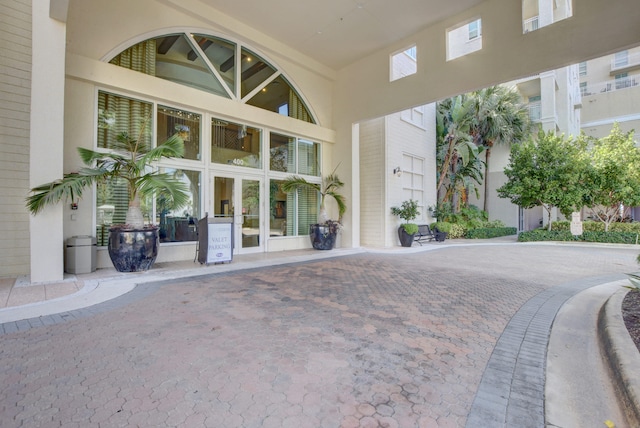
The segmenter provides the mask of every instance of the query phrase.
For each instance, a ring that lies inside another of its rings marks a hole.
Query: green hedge
[[[485,239],[513,235],[517,234],[517,228],[513,227],[497,227],[495,228],[480,228],[468,230],[465,235],[466,238],[471,239]]]
[[[593,242],[608,243],[631,244],[637,244],[639,241],[639,234],[634,232],[620,232],[612,231],[608,232],[600,231],[589,231],[585,230],[581,236],[574,236],[567,230],[556,230],[548,231],[545,229],[535,229],[537,230],[528,231],[520,233],[518,237],[519,242],[555,241]]]
[[[619,232],[640,233],[640,222],[627,223],[615,222],[610,224],[609,228],[609,232]],[[583,231],[596,232],[604,232],[604,223],[597,221],[583,221]],[[570,221],[556,221],[552,223],[552,231],[570,231]]]

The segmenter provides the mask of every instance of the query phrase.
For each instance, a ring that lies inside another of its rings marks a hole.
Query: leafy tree
[[[491,151],[495,145],[506,144],[517,144],[527,139],[531,133],[528,107],[523,101],[518,91],[514,87],[498,86],[493,86],[470,93],[470,97],[472,119],[470,125],[470,133],[475,144],[486,149],[484,183],[484,211],[488,211],[489,168]]]
[[[524,143],[512,146],[509,163],[504,172],[509,180],[496,191],[501,198],[508,198],[513,203],[525,208],[530,208],[541,205],[548,213],[548,226],[551,231],[551,216],[552,208],[557,207],[567,218],[572,212],[581,209],[587,189],[585,180],[588,170],[588,159],[585,155],[586,147],[586,140],[582,138],[578,139],[568,139],[563,136],[558,136],[551,132],[545,133],[540,131],[536,142],[532,137]]]
[[[590,177],[590,191],[587,197],[586,205],[594,211],[596,220],[603,221],[607,232],[610,224],[620,218],[622,208],[640,205],[640,149],[636,147],[633,132],[623,133],[616,123],[609,136],[596,140],[590,153],[592,167]]]

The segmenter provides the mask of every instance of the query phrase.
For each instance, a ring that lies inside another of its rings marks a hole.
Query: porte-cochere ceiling
[[[132,46],[114,57],[109,63],[208,92],[267,110],[312,123],[316,122],[301,97],[285,77],[281,71],[246,47],[233,42],[209,35],[186,33],[177,33],[149,39]]]

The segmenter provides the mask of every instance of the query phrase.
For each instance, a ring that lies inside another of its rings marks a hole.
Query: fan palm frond
[[[186,184],[168,174],[152,170],[148,167],[153,163],[164,158],[180,157],[184,156],[184,141],[176,134],[153,149],[140,141],[146,128],[143,126],[138,139],[131,139],[127,133],[120,133],[108,152],[98,151],[85,148],[78,148],[79,155],[86,167],[81,168],[79,172],[65,174],[63,178],[31,189],[32,194],[26,198],[26,206],[33,215],[37,214],[47,205],[58,204],[62,199],[74,201],[81,197],[83,190],[98,181],[122,179],[128,183],[129,208],[132,207],[139,194],[145,196],[152,194],[160,195],[177,207],[185,205],[190,200]],[[143,224],[136,224],[140,228]]]
[[[86,174],[84,170],[83,173],[74,173],[66,174],[64,178],[56,181],[38,186],[32,189],[33,194],[27,197],[25,201],[28,209],[31,213],[36,214],[40,212],[48,205],[54,205],[58,203],[62,200],[69,201],[73,201],[82,197],[83,190],[93,184],[100,176],[99,174]]]

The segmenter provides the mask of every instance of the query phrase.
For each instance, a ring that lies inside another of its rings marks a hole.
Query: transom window
[[[481,19],[479,18],[458,25],[448,30],[447,31],[447,61],[452,60],[482,49],[482,26]]]
[[[211,123],[211,162],[215,163],[247,167],[252,168],[262,168],[261,155],[261,137],[262,133],[261,129],[217,118],[212,118]]]
[[[417,49],[415,45],[393,54],[390,59],[390,81],[394,81],[413,74],[417,73]]]
[[[273,171],[313,176],[318,177],[320,173],[320,144],[305,139],[288,136],[275,133],[270,133],[270,170]]]
[[[177,33],[149,39],[132,46],[115,56],[110,63],[217,95],[281,114],[310,123],[316,123],[303,99],[279,69],[249,48],[221,38],[203,34]]]

